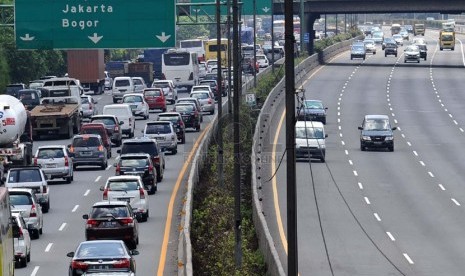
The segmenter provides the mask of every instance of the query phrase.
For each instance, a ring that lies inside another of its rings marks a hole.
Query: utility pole
[[[295,96],[294,47],[295,39],[293,33],[293,1],[285,1],[284,7],[285,21],[285,85],[286,125],[286,147],[287,159],[286,163],[287,167],[287,222],[288,246],[288,276],[298,276],[297,225],[297,206],[296,183],[296,169],[295,146],[295,123],[296,119],[295,112]]]
[[[227,29],[228,35],[228,45],[227,49],[228,53],[228,113],[231,114],[232,112],[232,108],[231,87],[232,80],[231,71],[231,67],[232,63],[231,56],[232,52],[231,51],[232,42],[231,35],[231,1],[233,0],[227,0],[227,10],[228,8],[227,15],[227,25],[228,31]]]
[[[224,187],[223,154],[223,139],[222,116],[222,68],[221,45],[221,23],[220,0],[216,0],[216,9],[217,31],[217,81],[218,81],[217,85],[218,89],[217,93],[218,103],[218,116],[217,139],[218,153],[217,157],[218,167],[218,187]]]
[[[240,96],[241,90],[242,82],[239,78],[240,69],[239,44],[239,32],[238,28],[239,22],[239,13],[238,0],[233,0],[233,58],[234,78],[233,117],[234,131],[233,135],[234,149],[234,174],[233,178],[235,187],[234,191],[235,205],[235,259],[236,269],[240,269],[242,264],[241,235],[241,186],[240,167],[241,163],[240,152],[240,138],[239,115],[241,95]]]
[[[254,28],[253,37],[253,41],[254,52],[253,58],[254,62],[253,67],[254,85],[255,88],[256,86],[256,71],[255,67],[257,62],[256,55],[256,0],[253,0],[253,30]]]

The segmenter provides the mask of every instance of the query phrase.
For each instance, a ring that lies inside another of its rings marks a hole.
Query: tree
[[[210,32],[206,27],[206,25],[198,24],[194,25],[178,25],[177,27],[176,36],[178,41],[180,40],[193,39],[201,37],[209,37]],[[189,19],[181,17],[180,22],[191,22]]]

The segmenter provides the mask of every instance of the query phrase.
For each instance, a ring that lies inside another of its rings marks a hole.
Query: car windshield
[[[124,80],[116,80],[114,85],[115,87],[126,86],[130,86],[130,81],[126,79],[122,79]]]
[[[192,105],[177,105],[175,106],[176,110],[176,111],[183,112],[195,111],[194,110],[194,106]]]
[[[95,123],[102,123],[106,126],[113,126],[115,125],[115,121],[113,119],[109,118],[100,118],[98,119],[94,119],[90,122]]]
[[[324,137],[322,128],[314,128],[310,126],[306,127],[297,127],[296,130],[296,138],[301,139],[323,139]]]
[[[178,122],[179,118],[178,116],[159,116],[158,119],[160,121],[167,121],[171,122],[176,123]]]
[[[19,170],[14,170],[10,171],[8,182],[12,183],[31,182],[38,182],[42,181],[42,179],[39,170],[37,169],[31,170],[33,169],[21,169]]]
[[[124,167],[144,167],[148,165],[148,161],[145,157],[143,158],[135,158],[127,159],[125,158],[120,160],[120,165]]]
[[[134,191],[139,189],[138,185],[139,186],[137,181],[123,180],[118,180],[116,181],[112,181],[108,182],[107,187],[110,191]]]
[[[88,104],[89,103],[89,99],[86,97],[81,97],[81,104]]]
[[[359,51],[363,51],[364,49],[364,47],[362,46],[357,46],[359,45],[355,46],[352,46],[352,50]]]
[[[169,124],[165,123],[161,124],[147,124],[145,132],[147,134],[167,134],[171,133],[171,130]]]
[[[29,196],[25,194],[10,194],[9,196],[10,204],[13,205],[31,205],[33,204],[31,196]]]
[[[103,139],[104,135],[102,132],[103,132],[101,128],[94,128],[90,127],[92,128],[82,128],[81,130],[81,134],[93,134],[100,135]]]
[[[154,146],[154,142],[150,141],[151,142],[139,142],[123,143],[122,149],[121,150],[121,154],[134,153],[144,153],[152,155],[150,156],[154,156],[158,155],[157,149],[155,145]]]
[[[124,217],[128,217],[129,216],[128,209],[124,206],[96,206],[98,207],[93,207],[91,213],[90,218],[95,219],[103,218],[107,218],[112,216],[116,218]]]
[[[168,88],[169,86],[169,84],[167,83],[155,83],[151,86],[157,88]]]
[[[79,258],[100,257],[121,257],[126,255],[124,249],[120,243],[105,243],[85,243],[81,245],[75,255],[75,258]]]
[[[97,147],[101,145],[101,144],[98,138],[96,137],[87,137],[83,136],[85,137],[76,137],[73,141],[73,146],[76,147]]]
[[[127,96],[123,98],[123,103],[133,103],[142,102],[142,98],[139,96]]]
[[[48,148],[44,149],[39,149],[38,153],[37,158],[41,159],[58,158],[63,158],[64,156],[64,154],[63,149],[59,148],[54,148],[56,149],[51,148]]]
[[[323,109],[323,106],[321,102],[313,101],[305,101],[305,108],[312,109]]]
[[[365,121],[365,125],[364,129],[367,130],[372,130],[379,131],[388,130],[390,129],[389,125],[389,121],[385,119],[369,119]]]
[[[161,96],[161,91],[157,89],[155,90],[148,90],[144,91],[144,94],[147,96]]]
[[[207,93],[192,93],[190,96],[194,98],[201,99],[205,99],[209,98]]]

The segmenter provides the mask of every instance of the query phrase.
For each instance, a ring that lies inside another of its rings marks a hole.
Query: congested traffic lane
[[[406,274],[429,275],[459,275],[464,269],[463,264],[454,260],[463,259],[464,242],[460,234],[464,226],[462,220],[457,220],[463,213],[461,207],[465,199],[459,180],[464,167],[460,159],[464,152],[459,120],[451,112],[463,110],[463,102],[458,93],[461,86],[459,73],[449,69],[462,67],[462,50],[454,52],[437,52],[433,60],[432,76],[435,81],[431,81],[429,62],[435,51],[437,33],[427,33],[429,61],[416,64],[403,64],[403,57],[370,56],[366,61],[348,61],[347,54],[340,55],[329,65],[323,68],[306,85],[307,99],[322,99],[329,108],[327,131],[329,136],[326,143],[327,163],[311,162],[301,162],[297,164],[298,202],[299,272],[303,274],[313,273],[320,275],[399,275]],[[395,135],[395,151],[391,153],[383,150],[361,152],[358,127],[366,114],[387,114],[400,129]],[[283,262],[287,263],[284,249],[286,220],[286,187],[285,164],[282,164],[277,176],[276,185],[266,186],[264,202],[268,219]],[[280,160],[284,142],[284,127],[279,127],[280,120],[274,120],[278,130],[276,162]],[[276,187],[283,233],[279,233],[272,187]],[[447,99],[450,109],[443,107]],[[314,196],[313,183],[315,184],[316,202]],[[439,89],[441,82],[445,87]]]
[[[112,158],[108,161],[109,166],[104,170],[88,167],[76,168],[74,180],[70,185],[59,181],[52,181],[50,185],[51,201],[51,208],[49,213],[44,216],[44,232],[41,238],[32,242],[32,248],[31,261],[26,268],[17,269],[16,275],[66,275],[70,259],[66,255],[69,251],[74,251],[79,243],[85,239],[84,232],[85,221],[81,216],[89,211],[93,203],[102,199],[102,193],[99,189],[105,182],[108,177],[114,175],[115,171],[113,164],[117,155],[117,147],[112,147]],[[171,226],[167,251],[162,251],[162,242],[169,236],[164,236],[167,219],[168,206],[171,199],[173,190],[176,186],[181,169],[196,140],[201,133],[192,131],[186,132],[186,144],[178,145],[178,151],[176,155],[165,154],[166,167],[163,181],[159,183],[157,193],[149,196],[150,214],[148,221],[139,224],[140,240],[138,248],[140,255],[136,256],[137,266],[137,274],[142,275],[154,275],[161,265],[168,275],[174,273],[176,265],[172,251],[177,247],[177,243],[170,243],[174,240],[178,240],[176,234],[177,208],[174,209],[173,217],[174,221]],[[47,139],[34,142],[34,150],[41,145],[56,144],[66,145],[70,143],[70,139],[62,140]],[[107,94],[94,96],[98,101],[99,115],[104,105],[112,103],[111,95]],[[137,119],[135,136],[142,136],[141,132],[147,120]],[[212,116],[205,115],[201,131],[208,125]],[[166,258],[164,264],[158,264],[162,253]],[[150,120],[156,119],[156,113],[150,113]],[[180,92],[179,97],[184,97],[188,93]],[[176,203],[180,198],[175,196]],[[173,106],[169,105],[168,110]]]

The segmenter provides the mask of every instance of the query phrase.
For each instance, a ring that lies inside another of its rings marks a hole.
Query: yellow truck
[[[455,47],[455,32],[453,31],[440,31],[439,42],[441,51],[444,49],[449,49],[453,51]]]

